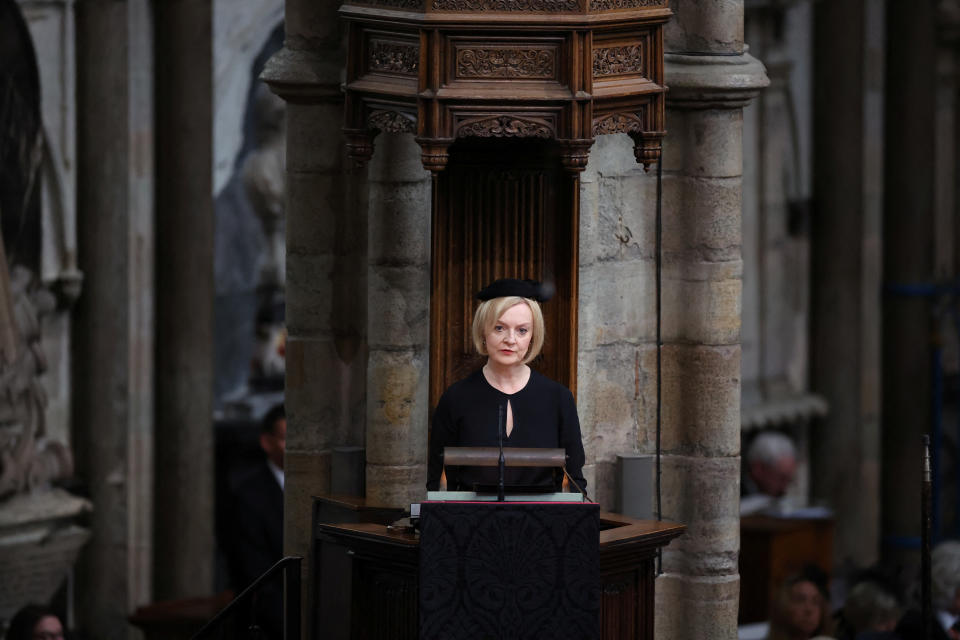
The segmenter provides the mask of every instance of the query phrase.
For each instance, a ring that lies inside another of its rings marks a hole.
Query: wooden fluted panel
[[[578,182],[563,171],[558,155],[549,144],[525,142],[505,146],[500,140],[496,148],[482,142],[453,148],[447,171],[438,176],[434,199],[434,237],[431,345],[431,403],[433,407],[446,387],[482,365],[483,359],[475,354],[470,333],[478,289],[503,276],[553,281],[558,292],[543,308],[547,329],[544,353],[533,365],[541,372],[573,388],[575,383],[575,323],[576,243],[571,233],[575,228],[576,207],[571,205],[571,185]]]

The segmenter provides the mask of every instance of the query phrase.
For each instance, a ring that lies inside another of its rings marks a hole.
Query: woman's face
[[[54,616],[44,616],[35,624],[32,635],[32,640],[63,640],[64,636],[62,626],[58,618]]]
[[[491,362],[499,365],[510,366],[521,364],[528,350],[532,336],[532,328],[533,324],[532,313],[528,305],[521,302],[509,308],[495,321],[493,325],[484,335],[487,352]]]
[[[786,619],[788,624],[795,629],[798,635],[802,634],[805,637],[812,637],[820,626],[823,601],[822,596],[816,586],[808,581],[799,581],[790,588],[786,605]]]

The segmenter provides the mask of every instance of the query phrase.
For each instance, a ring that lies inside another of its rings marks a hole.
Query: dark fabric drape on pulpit
[[[420,572],[420,636],[421,640],[486,639],[591,639],[599,636],[600,590],[599,561],[599,505],[590,504],[534,503],[424,503],[421,507]]]

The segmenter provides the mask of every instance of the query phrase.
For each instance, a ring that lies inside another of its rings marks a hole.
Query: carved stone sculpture
[[[73,464],[69,449],[60,443],[46,441],[45,417],[46,397],[40,378],[47,365],[41,349],[41,315],[55,308],[55,298],[51,293],[36,285],[33,275],[24,267],[16,266],[10,272],[10,307],[15,328],[13,348],[0,363],[0,498],[71,476]]]

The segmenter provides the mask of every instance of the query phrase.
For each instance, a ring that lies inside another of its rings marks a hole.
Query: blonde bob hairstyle
[[[476,351],[481,355],[488,356],[485,343],[484,335],[493,328],[499,318],[509,309],[518,304],[524,303],[530,308],[532,316],[532,337],[527,351],[521,363],[527,364],[539,355],[544,342],[545,327],[542,313],[539,303],[532,299],[516,296],[494,298],[481,302],[475,313],[472,326],[472,337]]]

